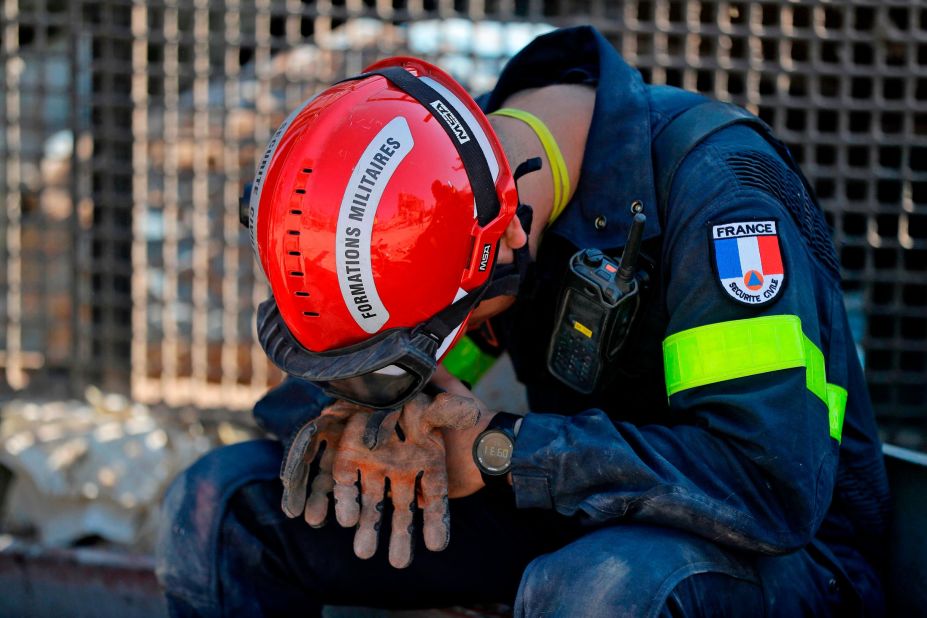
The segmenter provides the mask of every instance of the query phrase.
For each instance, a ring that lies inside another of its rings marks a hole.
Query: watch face
[[[507,472],[511,464],[514,443],[504,431],[490,431],[482,436],[479,441],[475,452],[478,465],[488,474],[503,474]]]

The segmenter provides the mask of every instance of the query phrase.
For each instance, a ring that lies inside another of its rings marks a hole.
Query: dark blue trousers
[[[838,576],[804,550],[777,558],[724,548],[700,537],[666,528],[621,523],[593,529],[549,511],[516,509],[510,492],[484,490],[468,498],[451,501],[451,543],[444,552],[430,552],[421,545],[410,568],[399,570],[389,567],[386,556],[390,511],[386,508],[379,552],[367,562],[356,558],[352,552],[353,529],[343,529],[333,521],[315,530],[300,519],[287,519],[280,509],[281,488],[278,475],[282,453],[278,442],[262,440],[226,447],[208,454],[175,480],[164,501],[164,521],[158,548],[158,574],[174,616],[235,616],[318,615],[322,604],[399,608],[419,608],[497,602],[513,604],[516,616],[640,617],[649,616],[847,616]]]

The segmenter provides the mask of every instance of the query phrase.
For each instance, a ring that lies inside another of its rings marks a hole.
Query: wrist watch
[[[475,463],[483,478],[484,483],[488,486],[508,486],[506,475],[510,472],[515,439],[522,420],[521,416],[504,412],[498,412],[491,420],[487,428],[475,440],[473,446],[473,455]]]

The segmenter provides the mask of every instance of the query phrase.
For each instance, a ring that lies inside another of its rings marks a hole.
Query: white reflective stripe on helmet
[[[313,95],[291,113],[277,129],[267,146],[259,164],[252,186],[249,204],[248,226],[251,245],[257,260],[260,271],[265,275],[257,242],[257,233],[260,199],[267,170],[283,135],[296,116],[306,108],[317,96]]]
[[[398,166],[413,147],[414,143],[408,123],[404,117],[397,116],[384,126],[367,146],[355,165],[341,202],[335,241],[337,276],[344,303],[359,327],[369,334],[377,333],[389,319],[389,313],[379,297],[373,277],[371,254],[372,233],[375,216],[385,188]]]
[[[462,118],[472,131],[485,157],[491,175],[494,181],[498,180],[499,165],[488,138],[481,125],[466,105],[450,90],[432,78],[426,76],[419,78],[439,93],[454,107],[453,112]],[[474,200],[474,218],[477,214],[477,208]]]

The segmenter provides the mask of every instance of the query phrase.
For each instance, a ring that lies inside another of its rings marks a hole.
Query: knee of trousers
[[[162,501],[160,525],[156,549],[156,573],[167,594],[180,599],[193,608],[213,608],[218,588],[216,578],[217,543],[230,500],[238,490],[250,483],[278,478],[282,453],[280,444],[270,440],[256,440],[224,447],[208,453],[175,478]]]
[[[673,593],[682,582],[696,574],[717,573],[755,583],[756,577],[752,567],[732,553],[709,541],[678,530],[640,525],[618,525],[597,530],[552,553],[539,557],[530,563],[523,575],[516,602],[516,615],[530,616],[643,617],[659,616]]]

